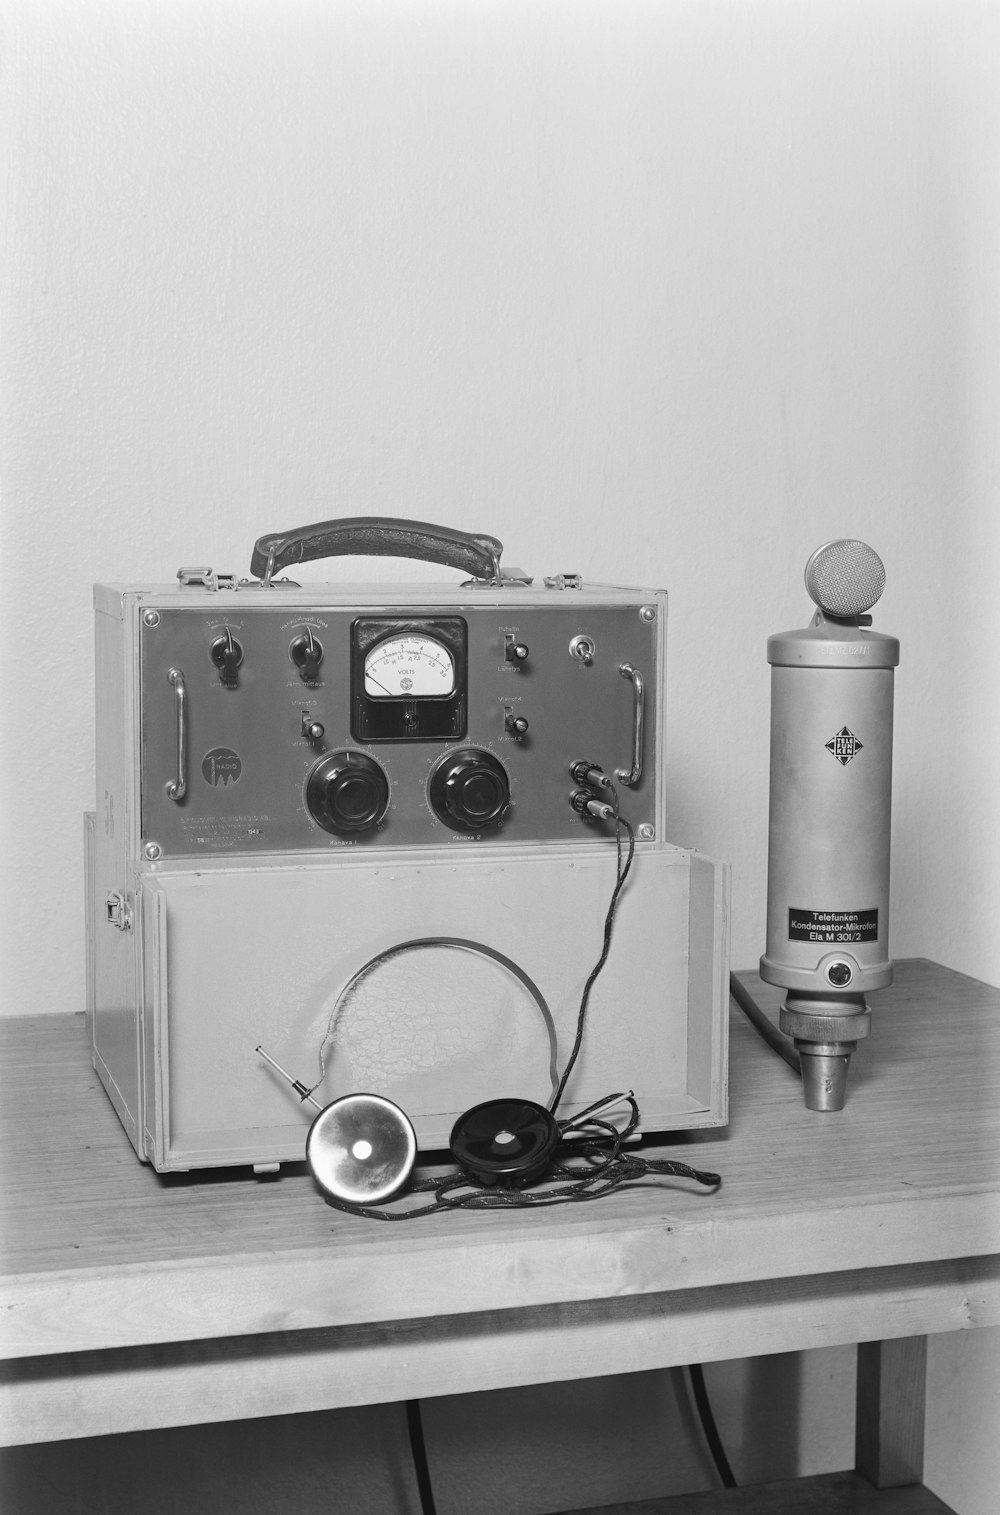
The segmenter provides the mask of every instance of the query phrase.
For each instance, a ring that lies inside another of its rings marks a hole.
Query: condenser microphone
[[[787,990],[779,1021],[800,1052],[805,1103],[812,1110],[839,1110],[844,1105],[850,1056],[871,1027],[865,994],[891,983],[892,965],[888,953],[893,681],[899,658],[899,640],[871,630],[870,610],[882,595],[886,574],[877,553],[863,542],[842,538],[818,548],[807,561],[804,582],[817,611],[808,627],[770,636],[766,650],[771,669],[771,715],[767,939],[759,970],[763,979]]]

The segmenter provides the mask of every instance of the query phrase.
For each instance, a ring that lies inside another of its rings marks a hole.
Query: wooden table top
[[[921,959],[897,962],[893,985],[870,997],[874,1029],[852,1059],[845,1110],[826,1114],[805,1110],[797,1078],[733,1009],[730,1066],[730,1123],[725,1129],[647,1139],[641,1151],[720,1172],[723,1187],[711,1194],[684,1180],[642,1182],[593,1202],[538,1209],[437,1214],[393,1225],[351,1216],[326,1206],[302,1165],[287,1166],[279,1179],[256,1180],[246,1170],[161,1176],[139,1162],[91,1066],[83,1015],[53,1014],[0,1021],[0,1355],[9,1357],[455,1315],[988,1255],[1000,1251],[1000,991]],[[781,994],[751,973],[739,976],[775,1019]]]

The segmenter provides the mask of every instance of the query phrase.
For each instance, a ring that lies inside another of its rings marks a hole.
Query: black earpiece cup
[[[479,1183],[513,1187],[532,1184],[546,1171],[560,1142],[561,1132],[551,1112],[528,1099],[495,1099],[475,1106],[459,1117],[450,1134],[450,1150],[457,1163]]]

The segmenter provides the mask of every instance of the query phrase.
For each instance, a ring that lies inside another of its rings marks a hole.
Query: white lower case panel
[[[601,953],[617,867],[614,843],[585,848],[462,849],[341,857],[334,863],[177,870],[137,878],[135,1050],[140,1110],[119,1111],[142,1154],[162,1171],[301,1160],[313,1109],[256,1051],[260,1045],[322,1103],[350,1091],[381,1094],[403,1107],[424,1151],[445,1148],[457,1115],[485,1099],[517,1095],[548,1104],[572,1048],[584,986]],[[646,1132],[721,1124],[726,1120],[727,868],[684,849],[639,848],[616,914],[609,957],[591,992],[581,1051],[558,1112],[567,1116],[607,1094],[634,1089]],[[95,1061],[106,1084],[127,1085],[102,1054],[100,1005],[92,1007]],[[115,1020],[115,1055],[122,1057],[121,1012]],[[91,925],[100,946],[102,921]]]

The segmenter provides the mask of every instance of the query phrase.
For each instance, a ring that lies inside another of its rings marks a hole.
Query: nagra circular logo
[[[849,763],[857,753],[863,749],[863,745],[846,725],[825,744],[826,749],[843,765]]]
[[[220,746],[210,750],[202,759],[201,770],[205,782],[214,787],[226,787],[237,782],[242,774],[242,763],[238,754],[228,747]]]

